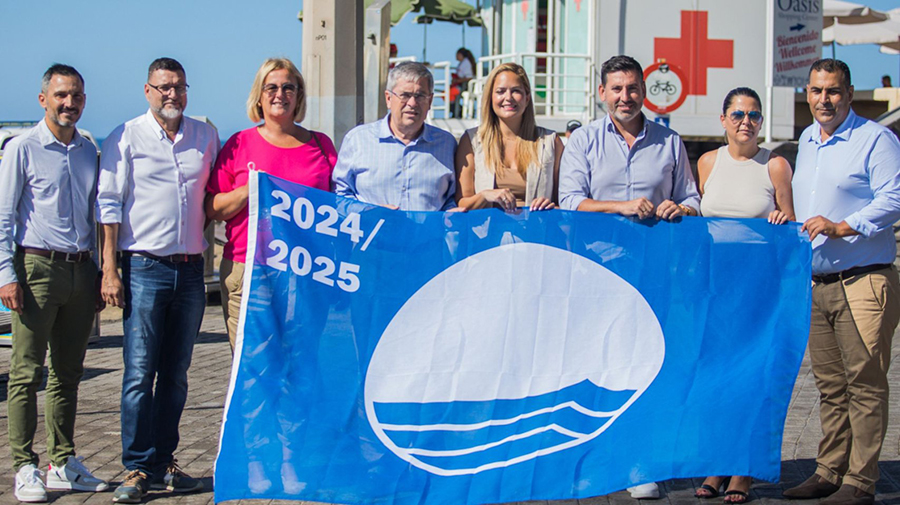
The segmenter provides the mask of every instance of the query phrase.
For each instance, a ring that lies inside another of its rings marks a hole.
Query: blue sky
[[[148,64],[158,56],[171,56],[185,64],[190,85],[188,114],[210,116],[224,138],[251,125],[245,114],[245,101],[256,69],[267,56],[285,56],[300,64],[302,24],[296,20],[303,0],[157,0],[145,3],[132,0],[40,1],[0,0],[0,21],[3,35],[0,44],[0,120],[35,120],[44,115],[37,102],[41,75],[52,62],[73,64],[86,78],[87,108],[79,124],[102,139],[118,124],[142,113],[148,108],[142,92]],[[837,56],[849,62],[857,89],[870,89],[878,85],[882,74],[889,73],[897,84],[900,57],[880,54],[875,46],[837,47]],[[451,60],[462,41],[461,26],[437,22],[428,27],[428,60],[435,61]],[[422,56],[423,27],[413,23],[413,15],[408,15],[392,31],[392,40],[399,45],[401,55]],[[466,42],[476,55],[480,55],[480,29],[466,28]],[[886,10],[900,6],[898,0],[868,0],[869,6]],[[829,47],[822,54],[831,56]]]

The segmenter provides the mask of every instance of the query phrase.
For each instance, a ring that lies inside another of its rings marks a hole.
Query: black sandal
[[[729,490],[725,492],[724,503],[728,503],[736,505],[742,504],[746,503],[750,501],[749,494],[745,492],[737,490]],[[729,500],[728,498],[733,496],[742,498],[739,500]]]
[[[709,499],[716,498],[720,495],[719,490],[707,484],[700,485],[700,489],[708,491],[710,493],[707,495],[702,495],[695,491],[695,497],[702,499]]]

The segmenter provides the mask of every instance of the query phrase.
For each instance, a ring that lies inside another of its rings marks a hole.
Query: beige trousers
[[[223,258],[220,265],[220,293],[225,321],[232,352],[234,352],[240,312],[242,292],[243,279],[245,264],[236,262]]]
[[[820,394],[820,417],[823,433],[818,450],[816,474],[834,484],[849,484],[873,495],[879,475],[878,462],[888,421],[888,389],[887,372],[890,364],[892,336],[900,318],[900,283],[897,272],[892,268],[856,276],[831,284],[815,283],[812,292],[812,308],[809,350],[813,371]]]

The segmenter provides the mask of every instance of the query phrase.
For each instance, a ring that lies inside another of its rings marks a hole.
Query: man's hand
[[[678,217],[685,215],[681,207],[670,200],[665,200],[656,208],[656,215],[658,218],[670,221]]]
[[[102,301],[106,304],[121,308],[125,308],[124,293],[124,286],[116,270],[113,269],[104,271],[100,292]]]
[[[820,215],[811,218],[804,222],[801,228],[801,232],[806,231],[809,235],[810,241],[814,240],[819,234],[824,235],[829,238],[838,238],[846,236],[856,235],[859,233],[854,230],[844,221],[839,223],[835,223]]]
[[[98,313],[102,312],[106,308],[106,303],[103,299],[102,294],[102,273],[98,273],[97,278],[95,284],[96,295],[95,308],[95,312]]]
[[[620,202],[618,213],[624,216],[635,216],[641,219],[647,219],[653,215],[654,206],[647,198],[643,197],[633,200]]]
[[[5,307],[21,315],[22,313],[24,302],[23,292],[18,282],[13,282],[0,287],[0,300]]]

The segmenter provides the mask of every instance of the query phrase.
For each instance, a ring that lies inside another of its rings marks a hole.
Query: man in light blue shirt
[[[622,55],[611,58],[602,64],[600,94],[606,105],[608,116],[573,131],[560,162],[559,196],[561,209],[612,213],[644,219],[654,217],[671,221],[683,215],[698,215],[699,198],[684,146],[678,134],[667,128],[647,120],[642,111],[646,90],[641,65],[631,57]],[[659,497],[658,484],[651,482],[627,488],[634,499],[654,499]]]
[[[38,125],[9,143],[0,164],[0,268],[0,301],[13,312],[13,332],[8,389],[8,430],[17,499],[24,502],[47,502],[46,488],[100,491],[107,489],[107,483],[94,477],[75,455],[74,434],[78,388],[83,372],[83,361],[97,305],[97,264],[92,260],[95,238],[92,212],[96,196],[97,150],[93,144],[78,133],[75,125],[82,113],[86,101],[83,77],[73,67],[57,64],[50,67],[43,76],[39,102],[45,110],[45,117]],[[42,481],[33,444],[37,423],[37,392],[43,380],[43,368],[49,348],[50,358],[44,414],[48,439],[47,451],[50,462],[46,486]]]
[[[676,132],[648,120],[641,111],[646,91],[642,68],[638,62],[627,56],[616,56],[605,62],[601,68],[600,95],[607,105],[608,116],[576,130],[571,136],[560,163],[560,207],[564,209],[613,213],[645,219],[655,216],[662,219],[671,220],[683,215],[697,215],[699,198],[684,145]]]
[[[891,264],[897,252],[892,226],[900,217],[900,143],[890,130],[856,115],[851,108],[853,93],[848,66],[839,60],[823,59],[812,64],[806,96],[815,122],[801,134],[793,184],[794,206],[803,231],[809,234],[813,250],[813,296],[809,349],[812,367],[820,394],[820,417],[823,431],[815,474],[799,485],[783,492],[788,498],[827,498],[820,503],[866,505],[874,502],[875,484],[879,478],[878,461],[888,421],[888,390],[887,373],[891,357],[892,337],[900,316],[900,282]]]
[[[455,207],[455,175],[454,160],[457,143],[450,133],[425,123],[433,98],[433,78],[429,70],[421,63],[406,62],[396,65],[389,73],[385,97],[390,113],[381,120],[354,128],[344,138],[332,177],[336,194],[369,203],[408,211],[441,211]]]

